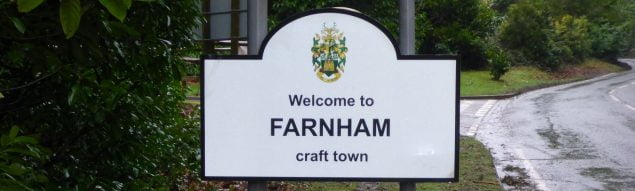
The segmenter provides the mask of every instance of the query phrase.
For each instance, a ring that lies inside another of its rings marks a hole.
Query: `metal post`
[[[415,0],[399,0],[399,9],[400,15],[399,24],[400,24],[399,28],[399,32],[400,50],[402,55],[411,55],[415,53]]]
[[[233,55],[237,55],[238,53],[239,44],[240,32],[240,12],[238,11],[240,8],[240,0],[231,0],[231,16],[230,41],[230,46],[231,54]]]
[[[402,191],[416,191],[416,183],[412,182],[400,182],[399,185],[399,190]]]
[[[211,41],[208,40],[211,38],[211,34],[210,23],[210,18],[212,18],[208,15],[205,15],[205,18],[203,23],[202,34],[203,45],[202,48],[204,54],[212,53],[213,49],[213,45]],[[202,0],[202,13],[206,13],[210,12],[210,1],[208,0]]]
[[[399,25],[399,31],[400,51],[402,55],[411,55],[415,53],[415,0],[399,0],[399,10],[400,14]],[[416,183],[412,182],[399,182],[400,191],[416,191]]]
[[[248,3],[248,54],[253,55],[258,54],[262,42],[267,34],[267,18],[268,0],[249,0]]]
[[[261,44],[268,32],[267,27],[267,18],[268,0],[249,0],[248,3],[248,55],[255,55],[259,53],[260,47]],[[248,181],[248,191],[267,191],[267,182],[263,181]]]
[[[266,191],[267,189],[267,182],[263,181],[249,181],[248,184],[248,191]]]

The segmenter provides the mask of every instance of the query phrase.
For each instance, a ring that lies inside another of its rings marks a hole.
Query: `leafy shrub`
[[[5,131],[7,126],[18,125],[26,134],[40,134],[41,144],[52,151],[50,161],[41,161],[35,164],[44,170],[55,189],[100,190],[144,190],[169,189],[178,186],[182,177],[198,169],[190,165],[197,163],[198,144],[193,144],[198,138],[197,133],[198,127],[193,127],[182,114],[184,92],[180,82],[185,71],[181,59],[194,45],[192,29],[199,17],[198,1],[190,0],[171,1],[167,0],[143,1],[120,0],[116,1],[82,1],[78,0],[40,1],[17,0],[0,2],[0,9],[4,13],[0,18],[0,23],[4,26],[0,32],[0,91],[4,97],[0,101],[0,130]]]
[[[511,64],[508,57],[506,52],[505,52],[501,49],[496,47],[492,47],[487,53],[488,61],[490,69],[490,76],[491,76],[493,80],[500,80],[500,79],[504,74],[508,72],[511,66]]]
[[[502,26],[499,38],[503,46],[511,51],[513,63],[521,63],[539,66],[549,70],[557,70],[562,64],[580,63],[589,56],[593,56],[608,59],[614,59],[631,48],[635,38],[634,16],[635,10],[635,3],[631,1],[620,0],[612,1],[600,1],[556,0],[536,1],[523,0],[510,6],[506,20]]]
[[[584,59],[590,55],[591,51],[591,39],[589,36],[589,23],[587,19],[583,17],[581,18],[575,18],[570,15],[565,15],[552,22],[553,30],[554,40],[561,44],[564,50],[562,55],[559,56],[563,57],[568,63],[582,63]]]
[[[429,54],[460,54],[462,67],[466,69],[481,69],[486,67],[488,63],[487,52],[487,37],[491,36],[495,30],[494,19],[495,14],[484,1],[478,0],[431,0],[418,3],[416,13],[425,15],[425,22],[417,21],[417,27],[422,27],[423,31],[419,33],[424,35],[419,38],[418,52]]]
[[[522,1],[510,6],[506,21],[502,25],[500,30],[499,39],[503,47],[509,49],[515,63],[522,63],[539,66],[545,68],[553,69],[558,68],[559,64],[557,57],[560,52],[557,45],[550,38],[551,34],[548,17],[535,5],[528,1]]]
[[[599,58],[611,59],[619,56],[628,51],[632,48],[634,36],[634,23],[627,22],[619,25],[603,22],[604,23],[595,24],[590,26],[590,31],[589,31],[591,39],[592,55]]]
[[[40,164],[49,160],[49,151],[45,148],[39,145],[36,137],[30,136],[23,136],[19,135],[19,128],[14,126],[6,134],[2,134],[0,138],[0,190],[44,190],[48,182],[47,174],[41,168]]]

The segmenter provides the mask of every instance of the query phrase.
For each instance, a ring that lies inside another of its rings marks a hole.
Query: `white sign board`
[[[259,55],[249,56],[203,56],[202,105],[203,111],[202,126],[203,178],[215,180],[330,180],[391,181],[456,181],[458,172],[458,64],[455,56],[428,55],[406,56],[398,54],[394,39],[375,21],[360,13],[337,9],[321,9],[297,15],[270,33],[263,43]]]

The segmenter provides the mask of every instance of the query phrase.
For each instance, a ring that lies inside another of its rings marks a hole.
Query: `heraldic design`
[[[345,43],[346,42],[346,38],[343,33],[338,30],[334,22],[332,27],[328,27],[324,24],[323,30],[313,38],[313,46],[311,50],[313,54],[312,59],[313,57],[312,63],[317,76],[322,81],[329,83],[337,81],[341,76],[344,71],[344,67],[346,62],[346,54],[348,50]]]

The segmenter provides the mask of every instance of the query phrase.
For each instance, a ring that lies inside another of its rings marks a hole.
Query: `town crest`
[[[337,30],[335,22],[332,27],[327,27],[325,23],[322,31],[313,38],[313,45],[311,49],[312,53],[312,63],[314,67],[314,70],[318,78],[323,81],[329,83],[337,81],[341,76],[344,71],[344,67],[346,62],[346,54],[348,50],[346,46],[346,38],[343,33]]]

